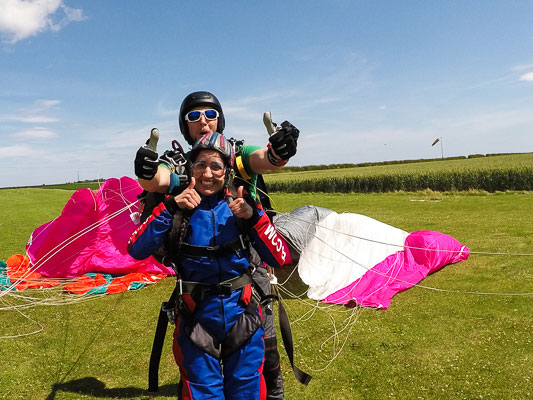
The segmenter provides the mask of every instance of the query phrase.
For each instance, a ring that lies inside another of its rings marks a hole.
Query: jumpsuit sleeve
[[[254,214],[250,219],[245,221],[245,225],[248,227],[250,240],[252,245],[258,253],[262,260],[273,267],[278,267],[292,264],[292,261],[288,245],[284,238],[277,231],[275,227],[261,207],[262,206],[254,204]]]
[[[128,242],[127,249],[129,254],[135,259],[140,260],[148,258],[160,248],[169,232],[172,228],[173,220],[173,215],[162,202],[155,208],[152,213],[133,233]]]

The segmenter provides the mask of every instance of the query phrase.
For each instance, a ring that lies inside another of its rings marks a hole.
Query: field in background
[[[399,164],[373,165],[375,166],[299,171],[279,172],[265,175],[265,180],[271,191],[289,193],[314,192],[341,193],[362,193],[402,191],[415,191],[429,189],[436,191],[445,191],[456,190],[460,191],[477,190],[485,190],[490,192],[510,190],[533,190],[533,154],[496,155],[489,157],[478,157],[463,159],[432,160]]]
[[[297,364],[314,377],[308,387],[301,386],[293,379],[286,355],[281,351],[287,399],[443,399],[526,399],[532,396],[533,363],[533,296],[502,296],[511,293],[533,293],[532,256],[473,255],[467,261],[447,267],[422,281],[423,287],[413,288],[396,296],[388,310],[350,309],[338,306],[319,308],[306,300],[285,298],[292,322]],[[138,291],[108,296],[85,303],[22,310],[45,329],[34,336],[0,340],[0,359],[3,367],[0,376],[0,399],[98,399],[105,398],[158,399],[175,398],[177,371],[170,353],[170,331],[167,337],[160,373],[161,393],[152,397],[145,392],[148,360],[160,303],[168,298],[174,284],[172,278]],[[532,193],[439,193],[424,191],[416,193],[363,194],[277,194],[273,196],[274,205],[281,213],[307,203],[339,211],[360,213],[408,231],[423,229],[435,230],[452,235],[472,250],[482,252],[533,253]],[[0,260],[24,249],[24,244],[34,228],[58,215],[72,191],[56,189],[0,190]],[[0,313],[0,336],[32,331],[36,326],[16,312],[2,309]],[[283,286],[295,293],[302,293],[305,287],[294,276]],[[15,300],[3,297],[0,303],[3,309]],[[281,282],[290,271],[279,271]]]

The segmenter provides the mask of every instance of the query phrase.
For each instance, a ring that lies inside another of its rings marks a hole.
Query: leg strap
[[[295,376],[298,381],[304,385],[308,385],[309,381],[311,380],[311,376],[300,370],[294,363],[294,354],[292,334],[288,317],[280,297],[279,302],[279,317],[278,315],[279,321],[281,334],[285,349]]]

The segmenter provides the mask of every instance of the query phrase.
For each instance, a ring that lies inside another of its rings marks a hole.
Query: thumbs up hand
[[[253,209],[246,201],[243,197],[243,190],[244,190],[243,186],[237,187],[237,195],[235,199],[228,205],[230,209],[237,218],[248,219],[252,217],[253,213]]]
[[[199,194],[195,189],[195,178],[191,176],[191,180],[189,184],[186,189],[184,189],[181,193],[174,197],[175,200],[179,208],[183,209],[192,210],[197,207],[200,203],[201,199]]]

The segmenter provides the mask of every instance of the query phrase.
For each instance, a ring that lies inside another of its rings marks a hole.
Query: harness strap
[[[186,243],[182,243],[180,249],[180,255],[191,257],[208,257],[213,258],[224,253],[230,252],[237,253],[238,251],[242,251],[247,250],[246,241],[243,235],[239,235],[237,238],[225,244],[217,246],[197,246]]]
[[[243,179],[249,181],[251,178],[246,171],[244,165],[243,160],[241,155],[237,156],[235,162],[236,162],[236,166],[240,174]]]
[[[282,335],[282,338],[285,349],[295,376],[298,381],[304,385],[308,385],[308,384],[312,377],[306,373],[300,370],[294,363],[294,351],[292,335],[290,324],[289,320],[281,299],[279,299],[278,315],[280,327],[280,331]]]
[[[200,296],[200,300],[206,294],[231,294],[232,291],[240,289],[247,285],[252,283],[251,273],[244,273],[243,275],[215,284],[208,284],[200,282],[178,280],[176,285],[177,295],[190,294],[194,296]]]
[[[170,297],[168,302],[163,302],[160,310],[155,333],[149,364],[148,389],[149,392],[158,392],[158,377],[160,361],[164,342],[169,321],[168,310],[169,305],[173,306],[176,294],[176,290],[175,288]]]

